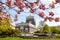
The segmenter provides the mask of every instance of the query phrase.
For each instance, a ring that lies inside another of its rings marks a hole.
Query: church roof
[[[27,26],[28,24],[29,23],[25,23],[21,22],[23,23],[17,23],[16,26]]]
[[[28,18],[25,19],[34,19],[34,16],[30,16],[32,15],[26,17]]]
[[[39,28],[34,25],[30,23],[19,23],[15,25],[17,26],[15,27],[22,27],[20,26],[26,27],[30,27],[36,29],[37,29]]]

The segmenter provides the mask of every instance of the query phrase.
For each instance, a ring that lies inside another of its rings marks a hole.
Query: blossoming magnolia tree
[[[17,16],[21,13],[19,12],[24,12],[24,9],[28,9],[29,8],[30,9],[28,13],[30,12],[30,13],[39,15],[40,17],[44,19],[44,21],[50,20],[49,21],[55,20],[55,22],[59,22],[60,20],[60,18],[58,17],[54,18],[55,13],[52,11],[48,11],[49,15],[50,16],[45,15],[44,11],[47,10],[51,9],[55,9],[56,7],[55,6],[58,2],[60,6],[60,0],[55,0],[55,3],[53,0],[52,3],[49,4],[49,7],[46,7],[46,5],[40,2],[42,1],[38,0],[35,0],[35,2],[30,2],[27,0],[12,0],[14,1],[10,0],[6,0],[6,2],[4,4],[2,0],[0,2],[0,3],[0,13],[1,17],[0,15],[0,20],[3,19],[4,16],[6,18],[10,15],[6,16],[6,15],[7,11],[5,6],[6,6],[10,9],[12,9],[17,12],[17,13],[14,18],[15,23],[17,21],[19,16]],[[45,10],[43,11],[39,11],[37,14],[38,8],[40,10]],[[17,9],[19,10],[15,10],[15,7],[19,8]],[[6,12],[2,11],[5,10]],[[26,11],[25,13],[27,13]],[[9,13],[8,12],[8,14],[9,14]]]

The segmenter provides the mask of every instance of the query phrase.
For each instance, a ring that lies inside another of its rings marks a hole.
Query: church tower
[[[33,23],[31,24],[35,25],[35,21],[34,16],[30,16],[32,15],[28,16],[27,15],[26,22],[27,23]]]

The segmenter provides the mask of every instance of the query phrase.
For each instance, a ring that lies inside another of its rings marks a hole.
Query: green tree
[[[44,24],[43,31],[41,32],[46,33],[50,33],[51,31],[50,27],[46,24],[45,26]]]
[[[1,20],[0,21],[0,36],[4,37],[5,36],[17,36],[20,32],[20,30],[12,29],[11,18],[9,16],[8,18],[4,18]]]
[[[5,16],[7,17],[0,17],[0,35],[7,35],[8,32],[12,30],[11,18],[9,15],[8,16],[6,12]],[[1,13],[0,15],[2,16]]]
[[[54,34],[59,32],[59,30],[57,26],[52,26],[51,28],[51,32],[54,33]]]

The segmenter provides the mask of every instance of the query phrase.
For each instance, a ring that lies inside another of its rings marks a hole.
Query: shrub
[[[41,31],[35,31],[37,32],[33,32],[36,33],[41,33]]]
[[[47,25],[46,24],[43,28],[43,31],[41,32],[46,33],[50,33],[51,31],[50,27]]]
[[[57,34],[59,32],[58,27],[54,26],[51,28],[51,32],[54,34]]]

